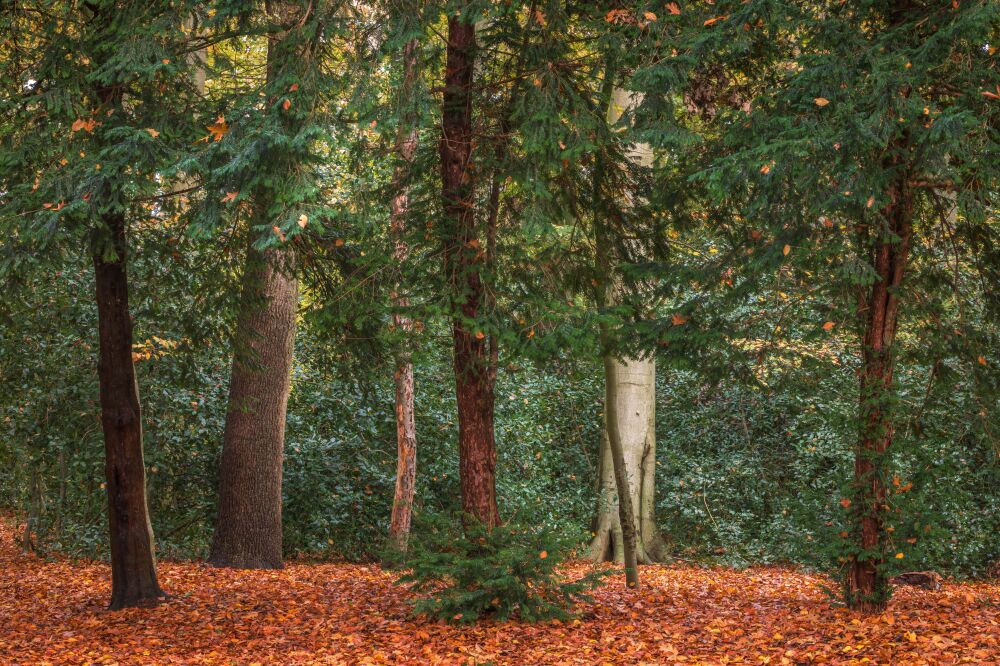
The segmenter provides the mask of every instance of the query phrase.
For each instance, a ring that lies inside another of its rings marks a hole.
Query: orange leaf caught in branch
[[[210,138],[217,142],[222,140],[228,132],[229,128],[224,117],[224,116],[219,115],[215,123],[208,126],[207,127],[210,133],[206,140]]]
[[[82,130],[91,134],[96,127],[97,121],[92,118],[86,119],[79,118],[74,121],[71,127],[71,131],[75,133]]]

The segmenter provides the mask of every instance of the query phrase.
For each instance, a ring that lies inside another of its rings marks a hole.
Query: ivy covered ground
[[[938,592],[906,587],[897,590],[885,614],[866,617],[832,605],[827,593],[831,579],[782,568],[725,569],[684,566],[644,567],[642,591],[628,594],[616,575],[595,592],[593,602],[580,605],[577,620],[537,624],[485,622],[471,626],[449,625],[410,617],[410,594],[393,583],[395,575],[374,565],[291,563],[282,571],[225,571],[194,563],[162,562],[160,580],[173,597],[159,608],[107,612],[104,607],[110,594],[110,571],[106,563],[48,561],[20,553],[13,520],[0,522],[0,659],[4,664],[31,666],[49,664],[628,664],[939,664],[1000,662],[1000,583],[945,583]],[[576,564],[565,573],[569,576],[582,574],[584,567]]]

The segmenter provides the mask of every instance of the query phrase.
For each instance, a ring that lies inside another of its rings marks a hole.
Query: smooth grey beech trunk
[[[655,432],[656,372],[655,357],[614,359],[605,371],[605,382],[615,382],[614,390],[607,392],[604,409],[605,418],[601,439],[598,476],[598,500],[589,555],[593,560],[623,562],[625,557],[618,490],[609,437],[609,415],[614,415],[621,444],[636,537],[636,557],[641,564],[663,560],[666,554],[666,548],[655,519],[656,436]],[[616,87],[611,96],[607,117],[609,124],[615,124],[626,110],[638,103],[640,97]],[[653,154],[649,145],[639,144],[632,149],[630,157],[637,165],[648,166],[652,164]],[[608,285],[605,297],[610,304],[614,299],[614,286]]]

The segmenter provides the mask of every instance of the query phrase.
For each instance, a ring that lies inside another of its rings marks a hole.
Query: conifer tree
[[[670,56],[639,69],[630,84],[647,95],[638,115],[644,136],[684,157],[686,172],[706,196],[704,205],[718,235],[718,259],[708,262],[702,305],[712,290],[737,303],[773,280],[801,284],[817,307],[813,335],[853,334],[858,354],[858,399],[856,456],[852,489],[841,501],[847,522],[845,598],[850,607],[872,612],[884,608],[890,593],[888,575],[906,553],[891,538],[893,455],[898,420],[895,369],[900,327],[925,303],[911,292],[914,277],[934,274],[929,258],[942,250],[980,267],[989,258],[980,251],[995,233],[988,216],[996,207],[1000,70],[996,58],[1000,11],[996,3],[969,1],[926,3],[909,1],[775,3],[755,0],[747,3],[723,2],[674,17],[684,26]],[[681,101],[701,111],[682,126],[677,123]],[[788,335],[779,324],[771,335]]]
[[[211,184],[233,194],[221,198],[236,203],[245,201],[248,230],[243,286],[234,338],[234,354],[220,472],[219,511],[210,559],[215,566],[242,568],[282,568],[282,482],[286,409],[290,389],[293,346],[298,304],[296,235],[318,224],[315,211],[317,184],[309,182],[316,161],[314,120],[318,96],[321,24],[317,18],[327,7],[305,2],[268,1],[263,4],[245,3],[237,17],[246,20],[246,13],[264,10],[261,30],[266,37],[265,78],[260,88],[264,109],[252,94],[239,103],[247,106],[246,125],[230,127],[223,116],[216,123],[233,144],[219,147],[230,161],[208,161],[214,168],[208,179]]]
[[[164,217],[173,193],[164,191],[158,179],[171,176],[178,155],[190,141],[192,85],[185,56],[190,40],[182,18],[195,10],[177,2],[93,2],[77,3],[16,3],[0,9],[5,29],[27,37],[17,45],[6,40],[2,77],[3,148],[0,155],[0,222],[9,241],[3,272],[15,271],[30,261],[55,261],[73,246],[86,245],[94,266],[98,317],[100,408],[104,435],[112,584],[111,609],[157,604],[164,595],[157,581],[153,536],[147,507],[140,400],[132,356],[133,321],[129,308],[128,256],[132,237]],[[156,103],[170,89],[176,103],[167,106]]]
[[[454,365],[459,426],[459,459],[463,513],[489,528],[499,524],[495,477],[496,457],[494,423],[495,348],[491,348],[479,323],[486,301],[486,287],[483,282],[484,244],[477,224],[476,177],[473,165],[473,85],[477,59],[476,18],[474,4],[461,1],[449,13],[441,118],[440,159],[444,216],[440,233],[444,244],[445,273],[452,292],[450,297],[453,316]]]
[[[406,39],[401,50],[402,79],[397,103],[400,109],[394,144],[396,163],[393,173],[390,224],[394,247],[393,258],[402,265],[407,261],[409,250],[406,235],[411,216],[409,192],[412,168],[419,136],[417,97],[417,87],[420,81],[420,52],[422,41],[410,24],[416,22],[419,28],[419,10],[404,2],[403,11],[410,15],[399,17]],[[417,448],[414,403],[414,381],[412,355],[408,348],[412,342],[408,339],[402,341],[403,349],[397,353],[394,373],[397,452],[396,481],[389,531],[390,547],[400,551],[406,551],[410,528],[415,490]],[[413,324],[404,311],[409,305],[408,299],[398,291],[403,287],[399,283],[395,286],[394,305],[402,311],[393,314],[393,325],[407,336],[412,336]]]

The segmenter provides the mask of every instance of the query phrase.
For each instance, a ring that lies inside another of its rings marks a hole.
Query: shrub
[[[399,579],[398,583],[409,584],[412,591],[430,593],[415,600],[415,612],[451,622],[468,623],[490,615],[504,621],[513,617],[530,622],[549,619],[565,619],[571,616],[574,603],[591,599],[585,592],[595,587],[605,573],[594,569],[575,581],[566,581],[556,571],[558,564],[580,538],[548,529],[509,523],[487,531],[481,524],[470,524],[464,533],[456,526],[439,519],[427,528],[418,531],[405,562],[410,571]]]

